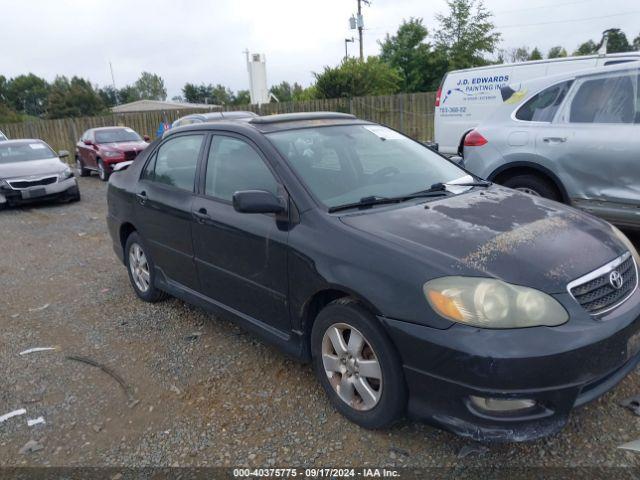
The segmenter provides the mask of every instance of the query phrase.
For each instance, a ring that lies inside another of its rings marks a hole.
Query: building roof
[[[220,106],[211,104],[203,104],[182,102],[149,100],[141,100],[115,106],[110,109],[114,113],[125,113],[132,112],[153,111],[176,110],[185,110],[194,109],[211,110],[216,108],[220,108]]]

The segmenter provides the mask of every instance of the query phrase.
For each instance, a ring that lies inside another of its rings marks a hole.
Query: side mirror
[[[149,142],[150,141],[150,137],[149,135],[145,135],[144,134],[143,139],[145,142]]]
[[[66,150],[61,150],[59,151],[58,152],[58,157],[61,158],[69,157],[69,152]]]
[[[89,146],[93,145],[93,141],[89,139],[86,139],[82,142],[86,145]]]
[[[241,213],[280,213],[284,211],[284,207],[278,198],[273,193],[262,190],[248,190],[244,191],[238,191],[233,194],[233,206],[235,210]]]

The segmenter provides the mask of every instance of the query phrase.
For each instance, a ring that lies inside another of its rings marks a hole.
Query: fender
[[[511,162],[500,166],[489,175],[487,179],[488,180],[493,182],[498,176],[508,170],[521,168],[525,168],[537,171],[550,179],[554,184],[560,193],[564,204],[571,204],[571,201],[566,189],[561,181],[555,173],[542,165],[533,162],[523,161],[517,161],[515,162]]]

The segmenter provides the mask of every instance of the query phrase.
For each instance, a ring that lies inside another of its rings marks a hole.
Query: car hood
[[[488,276],[516,284],[529,286],[550,293],[566,292],[567,283],[603,265],[624,253],[625,248],[615,236],[607,223],[567,206],[496,185],[487,189],[471,191],[463,194],[430,201],[425,204],[386,208],[342,216],[341,220],[347,225],[393,242],[446,275]]]
[[[141,140],[140,142],[133,142],[113,143],[109,143],[99,144],[99,148],[105,150],[122,152],[135,150],[138,151],[144,150],[149,144]]]
[[[0,179],[12,178],[17,177],[36,175],[41,175],[53,173],[58,173],[62,171],[66,168],[66,165],[57,158],[50,158],[52,159],[47,159],[27,161],[23,161],[11,163],[0,163]]]

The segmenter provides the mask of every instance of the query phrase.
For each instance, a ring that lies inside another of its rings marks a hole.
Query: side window
[[[199,134],[175,137],[162,144],[147,165],[142,175],[143,178],[159,183],[173,186],[184,190],[193,191],[198,158],[204,137],[204,135]]]
[[[638,75],[635,71],[633,75],[627,72],[590,79],[585,79],[578,85],[569,110],[569,122],[576,123],[623,124],[630,124],[637,120],[638,105]]]
[[[524,121],[551,122],[567,93],[573,81],[568,81],[550,87],[535,95],[522,106],[516,113],[516,119]]]
[[[206,175],[205,193],[210,196],[231,201],[234,193],[243,190],[267,190],[277,195],[278,183],[271,172],[258,153],[251,145],[244,141],[236,138],[223,136],[216,136],[213,140],[208,157]]]

